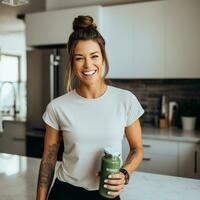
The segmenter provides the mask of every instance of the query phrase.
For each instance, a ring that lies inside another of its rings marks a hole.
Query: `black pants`
[[[98,192],[98,190],[92,191],[88,191],[83,188],[74,186],[70,184],[63,182],[62,182],[56,178],[56,179],[52,188],[49,194],[48,200],[79,200],[83,199],[90,200],[108,200],[108,198],[102,197]],[[118,195],[117,197],[113,198],[113,200],[120,200],[120,198]]]

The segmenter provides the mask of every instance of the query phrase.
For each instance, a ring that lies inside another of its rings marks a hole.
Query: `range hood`
[[[24,5],[29,3],[29,0],[1,0],[1,3],[4,4],[11,6],[19,6]]]

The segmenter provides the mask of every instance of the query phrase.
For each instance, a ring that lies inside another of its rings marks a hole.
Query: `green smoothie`
[[[104,187],[104,180],[107,179],[110,174],[114,174],[119,172],[120,167],[121,163],[120,156],[119,152],[110,147],[106,147],[104,150],[105,155],[102,158],[101,168],[101,172],[99,188],[99,193],[103,196],[107,198],[116,198],[112,196],[107,194],[109,190],[105,188]]]

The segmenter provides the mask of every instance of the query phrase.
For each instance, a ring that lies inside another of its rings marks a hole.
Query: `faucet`
[[[1,97],[1,93],[2,89],[5,84],[10,84],[12,87],[13,92],[14,96],[13,108],[14,114],[13,112],[13,116],[15,119],[18,112],[19,114],[19,111],[17,111],[16,106],[17,97],[16,92],[14,85],[11,81],[3,81],[0,87],[0,95]]]

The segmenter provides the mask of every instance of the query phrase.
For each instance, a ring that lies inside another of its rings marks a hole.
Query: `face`
[[[73,64],[73,69],[75,74],[78,78],[79,79],[81,84],[88,85],[90,85],[98,83],[102,81],[102,79],[103,63],[104,63],[102,55],[99,44],[96,42],[92,40],[82,40],[77,43],[77,44],[74,51]]]

